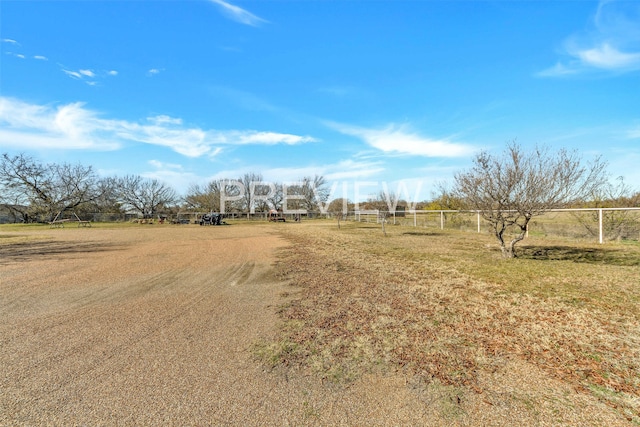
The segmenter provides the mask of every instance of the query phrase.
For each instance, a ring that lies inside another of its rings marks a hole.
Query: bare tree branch
[[[546,148],[537,147],[530,152],[524,152],[516,142],[511,142],[500,156],[494,156],[486,152],[481,152],[475,157],[473,168],[455,175],[455,196],[465,201],[471,209],[478,210],[482,216],[490,225],[499,242],[504,257],[510,258],[515,256],[514,246],[524,239],[528,225],[532,217],[541,215],[552,209],[561,208],[591,195],[605,182],[605,163],[599,158],[586,165],[582,163],[579,155],[574,151],[570,152],[563,149],[551,154]],[[511,240],[506,243],[507,235],[511,235]]]

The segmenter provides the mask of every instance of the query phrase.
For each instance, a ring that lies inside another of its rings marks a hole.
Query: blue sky
[[[366,191],[375,192],[385,182],[393,191],[401,180],[421,199],[429,198],[435,182],[450,180],[455,172],[469,166],[473,155],[480,150],[498,151],[515,138],[526,148],[537,144],[580,150],[587,159],[599,154],[609,162],[611,173],[640,188],[640,1],[323,1],[319,0],[59,1],[5,1],[0,2],[0,152],[27,153],[44,162],[67,162],[91,165],[103,175],[137,174],[166,181],[183,194],[191,184],[218,178],[235,178],[246,172],[261,172],[266,180],[285,182],[318,173],[335,182],[347,183],[347,197],[354,199],[354,182],[366,182]]]

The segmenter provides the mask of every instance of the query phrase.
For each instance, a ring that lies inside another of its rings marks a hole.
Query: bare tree
[[[456,195],[447,182],[443,181],[436,183],[436,190],[432,195],[433,199],[426,205],[426,209],[435,210],[459,210],[468,209],[465,205],[465,201]]]
[[[105,177],[100,179],[96,182],[95,189],[95,197],[93,197],[88,201],[77,206],[74,211],[79,217],[88,216],[94,213],[105,213],[116,214],[123,213],[122,205],[118,197],[117,188],[117,179],[114,177]]]
[[[515,245],[525,238],[528,225],[532,217],[539,216],[552,209],[560,208],[594,193],[604,183],[605,173],[605,164],[598,158],[588,165],[583,165],[577,152],[562,149],[555,153],[550,153],[547,149],[537,147],[530,152],[525,152],[515,141],[509,144],[501,156],[494,156],[486,152],[478,153],[474,159],[472,169],[455,174],[455,194],[466,202],[471,209],[478,210],[483,218],[489,223],[492,231],[499,242],[504,258],[515,258]]]
[[[0,160],[0,185],[2,189],[0,193],[0,202],[16,216],[20,216],[24,222],[30,222],[38,213],[41,202],[50,202],[48,194],[51,184],[51,178],[47,167],[37,162],[32,158],[23,154],[11,157],[5,152]]]
[[[274,183],[274,191],[267,197],[267,201],[271,208],[280,212],[283,208],[284,195],[283,188],[283,183]]]
[[[284,185],[283,188],[283,193],[286,193],[287,210],[293,210],[306,211],[308,214],[315,211],[324,211],[324,205],[329,197],[330,193],[326,180],[322,175],[316,175],[313,177],[307,176],[296,182]]]
[[[93,170],[91,166],[75,165],[66,164],[54,165],[50,166],[54,180],[54,184],[51,189],[52,198],[55,202],[58,211],[73,210],[85,204],[95,201],[110,191],[111,180],[101,180]]]
[[[338,222],[338,227],[340,230],[340,221],[346,218],[349,210],[353,210],[353,203],[349,199],[345,198],[336,198],[331,201],[328,205],[327,212],[334,216]]]
[[[398,211],[398,207],[399,207],[405,210],[408,204],[406,200],[400,198],[398,194],[385,188],[373,196],[368,198],[367,205],[370,209],[376,209],[382,212],[387,212],[392,215]]]
[[[302,208],[305,209],[309,212],[315,211],[320,209],[320,205],[326,202],[330,194],[330,190],[324,176],[320,175],[316,175],[313,177],[307,176],[302,179],[301,195],[304,197],[301,200]]]
[[[202,187],[198,184],[194,184],[190,186],[185,197],[185,202],[189,207],[198,211],[213,212],[220,212],[221,189],[225,183],[221,180],[213,180]]]
[[[262,182],[262,175],[258,173],[252,172],[248,172],[238,179],[244,188],[244,194],[243,192],[242,197],[238,202],[238,206],[239,210],[247,213],[248,215],[251,210],[253,202],[252,197],[253,195],[251,190],[253,185],[256,183]]]
[[[27,155],[21,154],[12,157],[5,153],[0,159],[0,185],[3,189],[1,203],[22,217],[23,221],[28,222],[34,217],[44,217],[49,220],[59,213],[68,210],[74,210],[85,204],[90,203],[100,198],[109,188],[109,181],[100,179],[90,166],[63,164],[53,164],[43,165]]]
[[[118,194],[123,204],[142,214],[144,218],[153,218],[157,213],[159,208],[170,205],[177,202],[178,198],[175,190],[155,179],[146,179],[140,176],[128,175],[118,180]]]

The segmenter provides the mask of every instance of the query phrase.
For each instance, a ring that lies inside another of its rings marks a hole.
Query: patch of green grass
[[[588,387],[591,392],[596,396],[601,399],[620,409],[627,419],[637,425],[640,425],[640,403],[637,396],[629,395],[631,394],[616,391],[604,386],[594,384],[590,384]]]
[[[288,365],[288,363],[294,356],[298,348],[298,344],[286,339],[274,342],[262,341],[254,344],[252,348],[252,352],[256,358],[267,365],[271,369],[279,365]]]

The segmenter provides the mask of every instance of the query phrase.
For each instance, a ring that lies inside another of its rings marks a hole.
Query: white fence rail
[[[557,235],[580,238],[598,238],[599,243],[603,243],[607,240],[631,240],[640,241],[640,207],[628,208],[596,208],[562,209],[549,210],[546,214],[533,218],[529,225],[528,232],[545,235]],[[421,210],[401,212],[390,212],[371,210],[350,212],[342,217],[347,220],[366,222],[379,222],[384,220],[390,223],[407,226],[433,228],[455,228],[470,231],[482,232],[487,230],[487,225],[479,211],[439,210]]]

